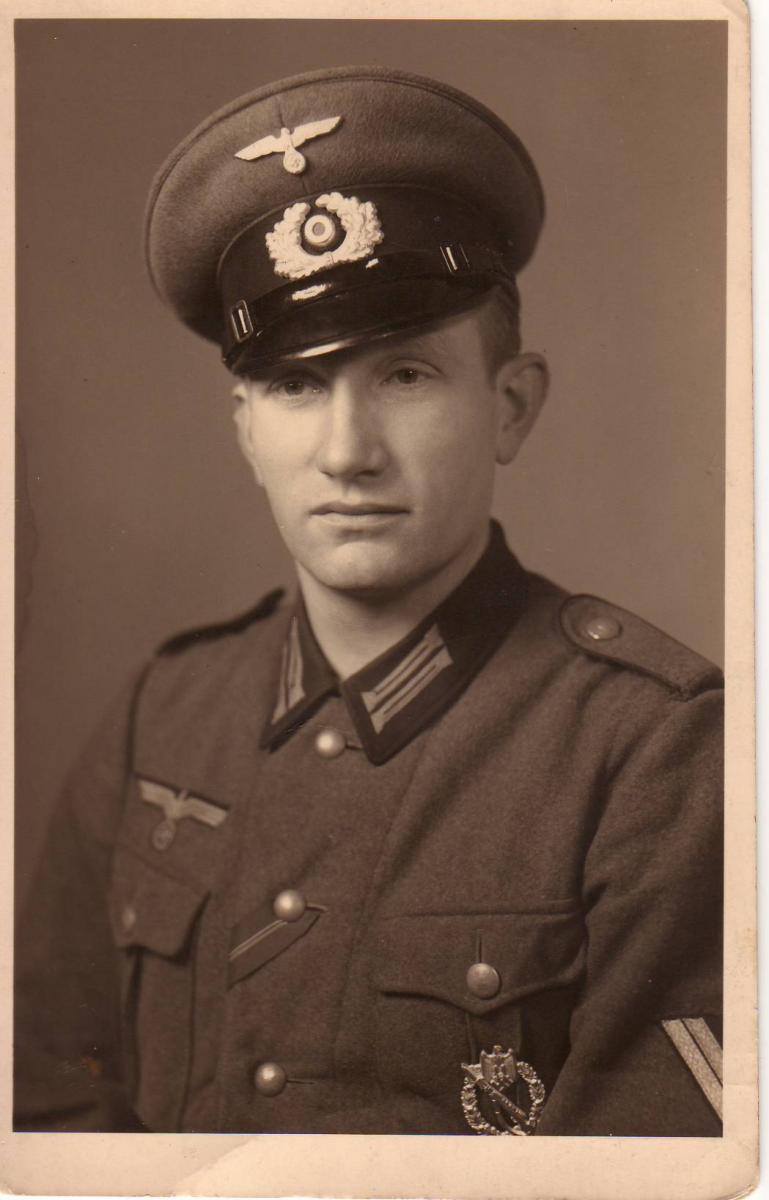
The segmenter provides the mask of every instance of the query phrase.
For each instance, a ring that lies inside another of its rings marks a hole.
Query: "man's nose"
[[[379,421],[372,402],[359,387],[345,383],[333,387],[327,403],[316,462],[321,472],[332,477],[349,480],[361,475],[376,475],[382,472],[389,460]]]

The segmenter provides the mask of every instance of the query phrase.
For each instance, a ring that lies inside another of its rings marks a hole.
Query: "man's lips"
[[[332,514],[356,517],[391,514],[402,514],[407,510],[398,505],[367,502],[358,504],[352,504],[340,501],[334,501],[317,507],[312,510],[312,515],[328,515]]]
[[[329,528],[336,528],[343,536],[352,536],[356,534],[375,534],[390,527],[406,514],[408,510],[399,505],[370,502],[353,503],[338,501],[334,501],[318,506],[312,510],[312,516]]]

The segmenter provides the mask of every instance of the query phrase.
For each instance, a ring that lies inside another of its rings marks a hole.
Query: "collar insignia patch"
[[[453,659],[436,625],[433,625],[416,645],[389,674],[370,690],[361,692],[361,696],[375,731],[379,734],[384,727],[395,715],[409,704],[446,668],[452,665]]]
[[[462,1108],[468,1124],[477,1134],[526,1136],[534,1133],[546,1096],[546,1091],[534,1068],[522,1060],[517,1060],[512,1050],[502,1051],[501,1045],[495,1045],[492,1052],[481,1051],[479,1064],[461,1064],[466,1074],[461,1093]],[[529,1094],[524,1102],[525,1108],[520,1102],[521,1080]]]
[[[299,637],[298,618],[292,617],[288,636],[282,650],[282,654],[277,702],[271,718],[273,725],[281,720],[287,712],[304,699],[305,693],[303,682],[303,663]]]
[[[494,652],[525,607],[527,591],[526,575],[506,546],[501,529],[494,524],[488,548],[471,573],[453,593],[401,641],[354,674],[341,681],[331,667],[316,640],[300,597],[288,626],[277,675],[274,707],[261,736],[261,747],[277,749],[310,719],[329,695],[341,696],[352,721],[360,747],[373,764],[384,764],[454,703]]]
[[[293,130],[283,126],[279,135],[268,135],[236,152],[235,157],[249,162],[275,153],[283,154],[283,168],[291,174],[301,174],[307,166],[307,158],[296,149],[313,138],[333,132],[342,120],[341,115],[300,125]]]

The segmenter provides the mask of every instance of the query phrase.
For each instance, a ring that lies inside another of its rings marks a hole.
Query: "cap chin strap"
[[[506,263],[504,255],[496,248],[486,244],[468,245],[457,243],[429,249],[383,253],[352,263],[336,265],[300,281],[287,284],[256,300],[240,299],[227,310],[224,338],[223,361],[231,370],[243,353],[257,349],[255,344],[269,327],[290,313],[360,287],[411,279],[454,279],[469,289],[479,290],[497,283],[515,290],[515,278]]]

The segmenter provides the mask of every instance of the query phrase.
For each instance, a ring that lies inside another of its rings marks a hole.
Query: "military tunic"
[[[403,642],[341,684],[324,659],[302,608],[272,596],[246,619],[213,632],[176,639],[159,654],[104,727],[69,783],[18,943],[16,1128],[470,1134],[461,1099],[466,1065],[498,1046],[532,1066],[548,1092],[537,1134],[719,1135],[721,971],[721,679],[716,668],[639,619],[592,597],[573,597],[519,567],[496,527],[488,551],[465,582]]]

